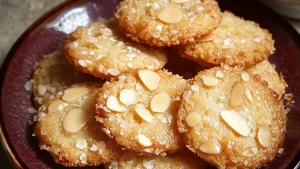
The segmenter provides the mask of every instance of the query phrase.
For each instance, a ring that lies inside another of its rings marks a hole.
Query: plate
[[[87,24],[93,21],[108,19],[113,16],[118,0],[78,0],[76,1],[67,1],[52,10],[42,17],[29,28],[19,39],[11,49],[3,65],[0,76],[1,88],[1,103],[0,122],[1,126],[0,131],[3,143],[12,161],[17,168],[44,169],[59,169],[63,167],[54,163],[49,154],[45,151],[39,151],[37,139],[32,135],[33,131],[33,125],[29,125],[33,118],[33,114],[28,113],[27,109],[32,106],[31,100],[27,98],[28,93],[24,90],[24,84],[31,78],[35,63],[41,60],[43,55],[50,53],[63,44],[67,33],[71,32],[78,26]],[[264,28],[266,28],[274,35],[276,51],[268,60],[275,65],[278,72],[282,72],[289,86],[286,93],[293,93],[295,103],[290,106],[291,111],[288,114],[288,120],[287,131],[283,153],[277,155],[273,161],[266,168],[270,169],[279,168],[292,168],[297,164],[300,157],[299,151],[300,143],[300,39],[300,35],[287,22],[274,12],[258,2],[250,0],[223,0],[219,2],[222,9],[229,10],[246,19],[258,22]],[[184,70],[193,73],[197,70],[197,66],[174,55],[174,51],[170,48],[169,58],[171,62],[166,66],[174,73],[180,73]],[[88,168],[100,168],[98,167],[85,167]]]

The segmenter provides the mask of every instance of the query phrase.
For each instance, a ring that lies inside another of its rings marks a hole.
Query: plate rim
[[[17,50],[22,44],[22,43],[30,34],[32,32],[42,24],[46,20],[52,16],[53,14],[58,13],[66,7],[67,7],[79,1],[66,0],[62,2],[51,9],[44,14],[31,24],[19,37],[13,44],[5,58],[0,69],[0,102],[3,103],[2,90],[3,90],[4,80],[6,76],[6,73],[13,58]],[[13,168],[22,169],[28,169],[28,167],[18,155],[10,141],[7,137],[7,132],[1,117],[3,116],[2,111],[3,113],[1,103],[0,106],[0,143],[2,144],[5,154],[8,157],[9,161]],[[282,16],[278,13],[269,7],[262,3],[258,1],[253,2],[249,1],[252,3],[256,3],[263,6],[271,12],[278,20],[277,22],[290,34],[292,39],[300,45],[300,33]],[[296,158],[297,152],[292,160],[290,162],[294,161],[295,156]],[[299,165],[300,161],[295,166],[296,168]],[[118,0],[116,1],[122,1]],[[299,148],[298,151],[299,154]]]
[[[55,13],[57,13],[62,10],[66,7],[77,2],[72,0],[70,1],[65,1],[55,6],[40,17],[29,26],[20,36],[13,44],[5,58],[2,64],[0,71],[0,95],[1,103],[3,102],[2,93],[3,88],[4,80],[6,76],[6,73],[17,49],[21,46],[22,43],[30,34],[33,31],[43,23],[46,19],[50,17]],[[4,150],[5,156],[6,154],[9,160],[9,161],[13,168],[21,169],[25,169],[29,167],[23,162],[23,161],[17,154],[17,153],[14,149],[13,145],[11,145],[10,140],[8,140],[7,136],[7,132],[1,118],[0,119],[0,142],[2,145]],[[0,117],[2,117],[2,107],[0,104]]]

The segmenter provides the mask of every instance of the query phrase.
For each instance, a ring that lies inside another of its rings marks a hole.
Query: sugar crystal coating
[[[69,167],[90,166],[100,165],[101,164],[118,158],[121,153],[114,140],[109,139],[104,132],[102,132],[99,123],[94,119],[95,111],[96,97],[103,82],[83,83],[74,84],[68,89],[85,87],[88,91],[77,100],[71,103],[67,103],[61,100],[62,96],[55,97],[49,101],[39,109],[37,121],[35,128],[35,134],[39,140],[39,144],[41,149],[49,151],[55,162]]]
[[[64,47],[67,60],[78,69],[82,71],[93,75],[97,77],[108,79],[115,77],[121,74],[130,72],[137,69],[143,69],[160,70],[167,62],[166,52],[160,48],[150,47],[133,42],[125,37],[116,24],[114,18],[103,22],[94,22],[87,26],[77,28],[73,33],[69,35]],[[79,45],[74,46],[74,42]]]
[[[276,95],[258,75],[249,74],[250,77],[248,81],[244,81],[241,76],[244,70],[236,68],[227,68],[215,67],[217,68],[207,69],[198,73],[193,80],[190,80],[183,93],[182,100],[177,116],[177,123],[179,132],[183,134],[186,143],[188,148],[202,158],[211,164],[219,168],[229,168],[233,167],[242,168],[258,168],[266,164],[272,160],[281,146],[285,137],[286,127],[286,116],[283,110],[283,103],[277,99]],[[218,85],[211,87],[205,85],[202,76],[215,76],[217,72],[223,72],[223,78],[218,78]],[[191,112],[197,112],[201,118],[194,117],[189,119]],[[235,85],[244,86],[237,90],[232,96],[232,91]],[[240,103],[234,106],[229,102],[232,97],[236,97],[234,103]],[[200,91],[192,90],[191,86],[199,85]],[[198,119],[195,123],[191,123],[191,119],[195,120]],[[246,93],[241,94],[244,89]]]
[[[182,44],[186,44],[194,42],[204,35],[210,32],[220,25],[222,18],[222,14],[216,1],[212,0],[205,0],[175,1],[149,0],[126,0],[121,2],[117,8],[116,17],[118,24],[127,37],[137,42],[148,44],[152,46],[170,46]]]
[[[107,130],[107,134],[112,137],[122,146],[127,149],[143,154],[161,154],[167,152],[173,152],[183,147],[183,141],[176,128],[176,121],[174,116],[176,115],[180,101],[181,100],[175,99],[180,96],[186,84],[186,81],[180,77],[164,70],[155,72],[161,79],[158,86],[155,89],[151,90],[144,84],[139,75],[139,70],[131,74],[124,74],[116,80],[110,82],[106,82],[100,92],[97,104],[97,119]],[[116,110],[107,111],[107,101],[110,97],[118,94],[125,88],[136,92],[136,102],[127,106],[125,111],[121,112]]]
[[[78,71],[71,65],[68,63],[63,54],[63,49],[58,49],[53,52],[49,54],[44,56],[35,69],[33,76],[33,78],[30,82],[32,89],[33,95],[33,99],[35,103],[35,107],[38,108],[51,99],[59,95],[62,91],[70,86],[74,83],[86,81],[91,81],[95,80],[93,76]]]
[[[225,11],[223,15],[223,19],[221,25],[212,33],[215,38],[209,41],[202,41],[190,45],[180,46],[179,49],[180,53],[186,58],[196,62],[204,67],[208,68],[225,65],[242,67],[249,66],[256,64],[268,58],[275,50],[274,45],[274,41],[271,34],[267,30],[262,28],[256,23],[251,21],[247,21],[243,19],[236,16],[229,11]],[[257,39],[259,37],[260,41],[253,41],[253,39]]]

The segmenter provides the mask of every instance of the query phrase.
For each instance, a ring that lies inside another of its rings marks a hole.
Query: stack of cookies
[[[161,169],[206,168],[209,164],[220,168],[259,168],[269,163],[274,157],[283,143],[286,130],[286,116],[281,98],[287,85],[267,59],[274,51],[274,41],[271,34],[254,22],[244,20],[228,11],[222,12],[215,0],[125,0],[119,4],[114,18],[105,21],[92,23],[87,26],[78,28],[69,35],[63,47],[44,57],[37,67],[31,81],[35,106],[39,109],[36,121],[35,132],[41,149],[49,151],[55,162],[67,166],[95,166],[104,164],[107,169],[129,168]],[[168,62],[174,71],[181,63],[172,65],[171,60],[178,60],[177,56],[167,56],[169,49],[183,58],[197,63],[196,70],[202,69],[189,80],[164,68]]]

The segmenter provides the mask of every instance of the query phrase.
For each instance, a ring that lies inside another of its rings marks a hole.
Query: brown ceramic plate
[[[42,56],[51,52],[57,48],[63,43],[67,33],[71,32],[76,27],[93,21],[106,19],[112,17],[118,2],[117,0],[79,0],[75,1],[67,1],[54,9],[41,18],[34,24],[23,34],[12,48],[7,57],[1,70],[1,112],[0,117],[1,126],[0,131],[4,145],[12,160],[17,168],[43,169],[58,168],[65,168],[55,164],[49,154],[45,151],[39,151],[38,144],[36,138],[32,136],[33,130],[33,126],[27,123],[33,119],[32,114],[27,113],[27,108],[32,106],[32,101],[26,98],[27,94],[24,88],[24,84],[31,78],[35,62],[41,60]],[[223,0],[219,2],[222,9],[231,10],[237,15],[260,23],[262,27],[267,28],[273,35],[276,41],[276,53],[270,57],[270,61],[275,64],[278,72],[282,72],[289,86],[286,92],[294,94],[295,104],[291,105],[291,110],[288,115],[288,123],[286,136],[283,153],[277,155],[276,157],[266,168],[272,169],[277,168],[292,168],[299,162],[300,132],[300,36],[285,20],[269,9],[255,1],[250,0],[246,1],[234,0]],[[170,62],[166,67],[175,73],[182,73],[181,69],[194,74],[196,70],[195,65],[178,57],[170,50]],[[97,168],[95,167],[86,167],[89,168]]]

